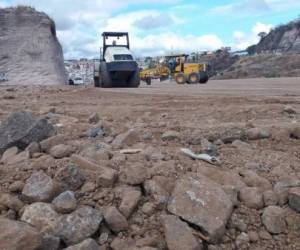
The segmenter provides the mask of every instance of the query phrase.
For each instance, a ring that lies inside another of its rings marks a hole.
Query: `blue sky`
[[[300,16],[300,0],[195,0],[49,0],[45,1],[39,0],[0,0],[0,7],[5,7],[19,5],[29,5],[47,13],[56,21],[59,39],[62,44],[66,58],[91,57],[96,57],[100,44],[100,32],[105,31],[130,31],[132,48],[136,55],[161,55],[173,52],[185,52],[213,50],[223,46],[230,46],[234,50],[242,50],[248,46],[258,42],[257,34],[262,31],[268,32],[272,28],[280,24],[286,23]]]

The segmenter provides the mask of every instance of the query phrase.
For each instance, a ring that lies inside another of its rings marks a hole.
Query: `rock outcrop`
[[[67,82],[67,78],[64,65],[62,49],[56,35],[56,29],[54,21],[48,17],[45,13],[38,12],[29,7],[18,7],[14,8],[0,8],[0,72],[6,74],[8,79],[9,84],[27,85],[32,84],[41,85],[50,84],[63,84]]]
[[[256,45],[250,46],[247,50],[250,55],[257,53],[268,52],[279,52],[288,53],[286,52],[295,53],[300,53],[300,20],[296,20],[284,25],[279,26],[271,31],[269,34],[262,38],[260,42]]]

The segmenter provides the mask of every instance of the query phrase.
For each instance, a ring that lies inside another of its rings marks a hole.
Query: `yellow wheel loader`
[[[164,58],[164,63],[159,63],[155,66],[140,71],[140,76],[141,80],[145,81],[150,86],[152,79],[158,79],[158,78],[162,81],[167,79],[171,76],[178,84],[183,84],[187,83],[190,84],[203,83],[201,84],[207,83],[208,79],[209,79],[207,71],[207,65],[204,63],[193,63],[187,62],[188,55],[182,54],[175,55],[171,55]]]

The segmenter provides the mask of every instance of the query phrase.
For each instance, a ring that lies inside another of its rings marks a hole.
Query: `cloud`
[[[225,15],[230,14],[242,15],[246,14],[244,13],[254,15],[252,14],[262,13],[270,10],[270,8],[266,0],[245,0],[241,1],[238,1],[231,4],[224,5],[218,6],[212,9],[210,13],[219,14],[223,14]]]
[[[243,50],[250,46],[258,43],[260,39],[258,35],[260,32],[264,32],[269,33],[270,31],[273,27],[273,25],[266,24],[260,23],[262,22],[257,22],[253,27],[251,33],[247,34],[245,32],[239,31],[235,31],[233,34],[234,43],[232,45],[233,50]]]
[[[162,13],[158,15],[152,15],[146,16],[140,19],[135,21],[134,25],[139,28],[142,29],[147,30],[159,28],[164,27],[166,27],[170,25],[174,22],[174,19],[168,14],[164,14]]]

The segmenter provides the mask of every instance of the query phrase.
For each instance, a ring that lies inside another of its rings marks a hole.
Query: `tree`
[[[261,32],[257,35],[261,38],[261,40],[267,36],[267,33],[265,32]]]

